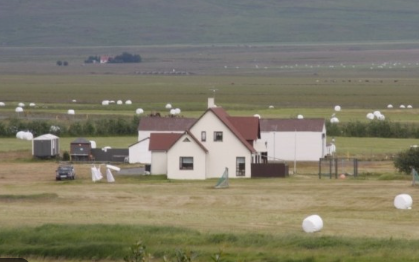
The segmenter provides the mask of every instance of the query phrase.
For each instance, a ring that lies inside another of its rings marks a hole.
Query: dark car
[[[56,171],[56,180],[68,179],[73,180],[75,179],[76,174],[73,166],[71,165],[62,165],[58,167]]]

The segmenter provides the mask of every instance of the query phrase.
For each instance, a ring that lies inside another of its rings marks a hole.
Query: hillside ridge
[[[265,1],[237,0],[183,0],[173,1],[151,0],[124,0],[123,2],[114,0],[74,0],[70,1],[40,0],[35,1],[24,0],[20,1],[0,1],[0,45],[4,47],[41,46],[113,46],[144,45],[195,44],[240,44],[263,43],[304,43],[378,41],[419,41],[417,30],[419,6],[415,0],[394,1],[390,0],[360,0],[350,1],[342,0],[326,1],[322,0],[300,1],[285,0],[277,1],[271,0]]]

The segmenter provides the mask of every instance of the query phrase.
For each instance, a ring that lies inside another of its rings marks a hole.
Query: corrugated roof
[[[45,134],[40,136],[39,136],[33,139],[34,140],[47,140],[58,139],[58,137],[54,135],[50,134]]]
[[[307,118],[303,119],[260,119],[260,126],[261,132],[290,132],[294,131],[303,132],[322,132],[323,128],[325,124],[325,120],[318,118]]]
[[[171,146],[184,134],[182,133],[151,133],[150,136],[149,150],[152,151],[166,151],[171,148]]]
[[[138,131],[183,131],[188,130],[197,119],[193,118],[173,117],[142,117],[138,127]]]

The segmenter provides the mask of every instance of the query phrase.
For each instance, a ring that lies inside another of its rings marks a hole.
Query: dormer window
[[[214,134],[214,141],[218,142],[222,142],[223,140],[223,132],[219,131],[215,131]]]

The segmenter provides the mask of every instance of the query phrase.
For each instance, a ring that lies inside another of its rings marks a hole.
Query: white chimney
[[[211,98],[208,98],[208,108],[211,108],[216,107],[214,102],[214,98],[213,97],[209,97]]]

